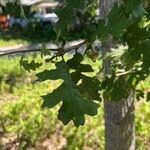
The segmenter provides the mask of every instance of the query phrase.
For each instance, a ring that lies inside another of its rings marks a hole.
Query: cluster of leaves
[[[146,89],[137,89],[138,84],[142,81],[146,80],[148,78],[150,71],[150,22],[148,17],[149,13],[144,8],[142,4],[142,1],[136,1],[134,4],[134,0],[133,1],[127,2],[126,1],[127,9],[129,14],[132,14],[132,22],[130,19],[130,25],[126,28],[126,32],[122,35],[121,40],[121,42],[126,44],[127,46],[128,47],[122,49],[122,53],[119,55],[117,49],[115,53],[118,53],[118,57],[117,54],[112,58],[113,62],[112,66],[112,70],[113,74],[117,77],[112,76],[108,81],[111,80],[119,79],[120,80],[121,78],[126,82],[123,84],[120,82],[120,84],[116,82],[118,87],[122,87],[122,85],[126,88],[119,93],[125,93],[129,92],[129,88],[130,89],[136,90],[136,95],[138,100],[140,97],[144,97],[144,91]],[[123,98],[125,98],[129,95],[127,93],[126,96],[124,94]],[[150,100],[148,96],[146,100]],[[118,70],[121,70],[121,72],[118,73]],[[110,52],[113,54],[114,56],[114,52]],[[114,89],[115,87],[113,83]],[[111,83],[108,84],[112,85]],[[115,61],[113,60],[116,59]],[[107,84],[105,87],[106,88]]]
[[[120,100],[124,98],[127,98],[131,89],[136,89],[136,87],[141,80],[145,80],[149,75],[150,69],[150,41],[149,12],[146,11],[141,0],[130,0],[124,1],[119,5],[115,4],[109,13],[107,19],[101,19],[96,16],[97,3],[96,1],[86,0],[75,1],[73,0],[66,0],[64,6],[55,12],[59,16],[59,20],[54,27],[58,38],[65,42],[75,22],[80,21],[81,25],[82,19],[84,19],[84,28],[81,28],[82,34],[83,32],[82,38],[84,38],[87,44],[86,51],[90,51],[95,52],[92,45],[97,39],[101,41],[103,45],[107,44],[111,36],[115,44],[114,47],[118,44],[124,44],[128,46],[119,56],[111,57],[110,53],[109,61],[111,62],[110,74],[102,81],[102,86],[99,81],[99,80],[94,77],[90,77],[85,74],[88,72],[93,72],[92,66],[88,65],[82,64],[83,56],[77,52],[74,57],[66,62],[64,58],[56,62],[56,69],[52,70],[46,70],[38,74],[39,81],[50,80],[55,80],[62,79],[63,83],[56,89],[52,92],[44,96],[43,97],[43,107],[53,107],[62,101],[62,104],[59,110],[58,117],[64,124],[68,124],[72,120],[76,126],[83,125],[85,120],[84,117],[85,114],[91,115],[91,116],[96,114],[99,105],[92,100],[100,100],[99,90],[103,89],[109,98],[113,100]],[[65,51],[61,48],[62,52],[59,56],[63,57]],[[143,95],[143,91],[138,90],[138,95]],[[117,48],[114,52],[118,53]],[[38,68],[39,64],[36,64]],[[106,56],[105,59],[108,59]],[[35,68],[31,65],[35,70]]]
[[[77,2],[73,0],[66,0],[64,6],[60,9],[56,10],[56,12],[55,12],[59,18],[59,20],[55,26],[56,27],[54,27],[57,34],[58,38],[61,37],[64,39],[65,38],[67,38],[68,33],[71,29],[71,28],[75,23],[76,22],[78,17],[83,17],[81,12],[84,12],[86,8],[88,8],[93,2],[89,1],[91,0],[85,1],[86,0],[81,0]]]
[[[56,64],[56,69],[52,70],[46,70],[38,74],[37,75],[39,81],[50,80],[55,80],[62,79],[63,83],[56,89],[53,92],[48,94],[44,96],[42,96],[44,101],[42,105],[43,107],[47,107],[51,108],[55,106],[60,102],[63,101],[63,102],[59,110],[58,118],[65,124],[67,124],[72,120],[76,126],[83,125],[85,121],[84,114],[87,114],[92,116],[96,114],[97,114],[97,110],[99,106],[98,104],[91,100],[99,100],[100,98],[99,93],[98,95],[99,85],[99,81],[96,79],[94,79],[83,74],[81,73],[84,72],[93,72],[93,70],[90,65],[83,64],[79,63],[83,60],[83,56],[77,52],[71,60],[68,60],[65,64],[65,61],[63,60],[57,63]],[[76,70],[70,74],[69,69],[71,69]],[[77,86],[78,81],[81,80],[82,78],[82,82]],[[91,84],[91,87],[89,87],[89,84]],[[94,87],[93,91],[92,87]],[[81,93],[80,91],[81,88]]]
[[[30,13],[30,6],[22,6],[21,4],[21,0],[1,0],[0,3],[0,9],[2,6],[2,14],[6,14],[6,15],[8,14],[12,16],[19,17],[20,17],[21,14],[21,17],[25,17],[23,18],[29,17]]]

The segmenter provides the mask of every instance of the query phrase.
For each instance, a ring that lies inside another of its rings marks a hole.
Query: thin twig
[[[69,48],[65,49],[65,53],[67,53],[73,50],[75,50],[86,44],[86,41],[84,41],[76,45]]]
[[[132,73],[132,70],[128,70],[128,71],[120,73],[117,73],[116,76],[121,76],[126,75]]]

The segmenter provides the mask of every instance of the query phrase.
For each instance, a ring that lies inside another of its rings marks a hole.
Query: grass
[[[19,36],[15,35],[17,36],[11,36],[13,35],[6,33],[2,33],[4,34],[0,34],[0,47],[13,46],[20,44],[27,44],[31,42],[26,38],[18,35]]]
[[[0,47],[13,46],[23,44],[28,44],[28,41],[27,40],[19,39],[13,39],[9,40],[5,39],[0,39]]]
[[[5,57],[0,59],[1,66],[0,67],[0,149],[9,149],[13,148],[22,150],[30,148],[37,149],[35,150],[46,149],[49,145],[50,149],[78,150],[82,150],[95,149],[104,150],[104,131],[103,106],[100,107],[98,116],[92,117],[86,117],[86,122],[85,126],[79,128],[75,128],[72,123],[67,126],[63,126],[61,122],[57,118],[57,110],[59,106],[53,109],[41,109],[41,100],[40,96],[45,94],[58,86],[59,81],[51,82],[53,81],[48,81],[41,83],[35,82],[36,78],[34,77],[35,72],[29,73],[27,72],[19,66],[19,57]],[[136,150],[148,150],[150,141],[150,120],[149,122],[150,114],[150,104],[146,102],[142,101],[136,104],[136,138],[137,142],[136,145]],[[53,67],[50,63],[45,67],[49,68]],[[94,66],[97,68],[98,64]]]
[[[29,37],[23,34],[19,34],[18,32],[18,34],[9,32],[7,33],[0,33],[0,47],[13,46],[19,45],[22,44],[20,45],[26,44],[44,42],[48,42],[51,41],[47,38],[39,37]]]
[[[25,28],[21,29],[17,27],[10,28],[7,32],[0,32],[0,47],[12,46],[20,44],[37,43],[44,43],[57,40],[56,39],[56,35],[51,25],[46,25],[48,26],[41,27],[39,23],[35,24],[30,24]]]

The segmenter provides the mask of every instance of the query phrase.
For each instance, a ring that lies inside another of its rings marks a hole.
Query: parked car
[[[27,27],[27,26],[29,22],[31,23],[37,21],[41,24],[41,26],[49,25],[53,24],[52,25],[58,21],[58,17],[53,11],[57,5],[60,3],[55,2],[57,3],[44,3],[40,4],[37,6],[35,7],[37,7],[37,11],[35,11],[31,17],[27,19],[25,18],[14,17],[10,17],[9,21],[9,25],[10,27],[17,26],[21,28],[23,28]]]
[[[9,27],[18,26],[19,27],[20,25],[20,28],[24,28],[28,25],[29,21],[29,19],[22,18],[18,17],[13,17],[15,16],[9,18]]]
[[[58,16],[54,13],[54,9],[58,6],[59,3],[55,2],[57,3],[42,3],[37,6],[36,7],[36,11],[33,13],[32,18],[30,22],[29,29],[32,25],[33,33],[36,32],[34,31],[38,32],[38,36],[36,33],[36,37],[39,36],[43,38],[50,39],[54,39],[56,38],[56,34],[54,30],[53,29],[53,25],[59,20]]]
[[[54,2],[52,3],[42,3],[37,6],[37,12],[35,12],[35,15],[34,13],[33,18],[39,19],[41,23],[43,26],[49,24],[55,24],[59,19],[57,15],[55,14],[53,10],[60,4],[58,2]]]
[[[42,14],[44,13],[38,13],[34,14],[33,18],[40,20],[42,26],[49,24],[54,24],[58,21],[58,17],[55,13],[51,12],[53,13]]]

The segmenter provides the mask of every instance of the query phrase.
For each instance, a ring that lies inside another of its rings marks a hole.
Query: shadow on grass
[[[18,27],[13,28],[9,29],[9,31],[4,32],[0,31],[0,47],[5,46],[10,46],[20,44],[40,43],[44,43],[52,41],[55,41],[56,37],[56,35],[53,29],[48,26],[46,28],[46,25],[43,29],[39,28],[41,29],[34,29],[33,31],[33,28],[29,28],[25,29],[27,28],[22,29]]]
[[[17,41],[23,41],[21,42],[25,41],[24,42],[26,41],[28,43],[32,43],[43,42],[47,42],[51,40],[54,40],[52,39],[44,38],[41,36],[42,37],[36,36],[38,37],[34,36],[30,36],[22,33],[6,32],[4,32],[2,33],[1,31],[0,36],[0,40],[7,41],[14,41],[12,40]]]

